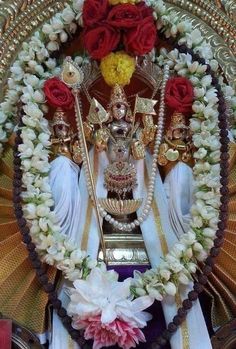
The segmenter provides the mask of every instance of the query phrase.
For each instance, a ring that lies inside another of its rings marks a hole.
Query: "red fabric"
[[[0,348],[3,349],[11,349],[11,345],[12,329],[12,324],[11,320],[0,320]]]

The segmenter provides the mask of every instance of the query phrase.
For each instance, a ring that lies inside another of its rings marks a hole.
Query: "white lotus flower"
[[[148,307],[153,303],[153,299],[148,296],[141,297],[132,301],[130,290],[131,280],[127,279],[123,282],[118,282],[118,274],[110,271],[104,271],[97,267],[91,270],[91,272],[86,280],[78,280],[74,282],[74,289],[70,289],[70,298],[71,300],[68,306],[68,314],[84,319],[90,316],[99,315],[101,314],[101,319],[102,323],[107,324],[118,318],[131,323],[134,327],[138,327],[140,328],[146,326],[146,322],[151,318],[150,314],[141,311]],[[111,280],[109,273],[112,273],[112,278],[115,276],[115,280]]]

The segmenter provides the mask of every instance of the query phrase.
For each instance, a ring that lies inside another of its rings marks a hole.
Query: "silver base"
[[[105,240],[106,250],[106,258],[109,266],[110,265],[149,265],[149,261],[143,239],[141,235],[137,234],[126,234],[122,233],[120,234],[108,234],[104,236]],[[103,254],[101,250],[99,253],[99,258],[103,259]]]

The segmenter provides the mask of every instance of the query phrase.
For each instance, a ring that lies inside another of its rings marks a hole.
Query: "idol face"
[[[55,133],[58,138],[62,138],[62,139],[67,137],[69,132],[69,127],[65,125],[61,124],[60,125],[56,125],[55,128]]]
[[[186,133],[186,129],[180,128],[178,128],[174,130],[173,133],[173,139],[177,140],[181,139],[179,140],[185,140],[187,135]]]
[[[117,103],[113,105],[112,110],[113,115],[114,119],[119,120],[123,119],[126,115],[127,113],[127,108],[125,104],[119,103]]]

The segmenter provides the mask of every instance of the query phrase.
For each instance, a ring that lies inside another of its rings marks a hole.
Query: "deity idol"
[[[190,23],[177,23],[175,13],[168,18],[165,6],[161,1],[111,0],[76,0],[62,12],[63,22],[58,14],[33,37],[29,44],[25,43],[17,61],[11,69],[13,77],[9,81],[9,95],[0,110],[0,120],[7,120],[0,129],[0,141],[9,126],[12,116],[7,107],[17,100],[19,111],[14,150],[14,208],[23,241],[22,245],[19,233],[8,237],[7,226],[14,228],[16,222],[0,222],[0,232],[4,231],[0,246],[0,270],[0,310],[10,318],[14,316],[37,333],[40,341],[50,349],[99,349],[104,348],[171,349],[212,349],[211,343],[198,298],[206,283],[221,246],[227,217],[227,200],[228,136],[226,115],[233,106],[233,98],[225,100],[222,90],[231,93],[210,55],[211,50],[198,32],[189,32]],[[47,293],[53,309],[50,314],[52,325],[46,326],[46,315],[42,315],[47,303]],[[224,259],[211,279],[225,290],[219,277]],[[223,268],[224,281],[228,288],[233,290],[233,282]],[[57,52],[59,36],[61,41],[70,41],[49,59],[52,50]],[[0,188],[0,196],[5,195],[4,204],[11,194],[4,188]],[[13,176],[2,161],[0,169],[6,175]],[[76,31],[77,25],[74,21],[83,22],[83,29]],[[0,200],[0,211],[9,212],[4,206]],[[26,249],[36,273],[26,258]],[[42,263],[49,264],[48,276]],[[233,150],[229,162],[234,163]],[[221,305],[225,316],[225,305],[222,300]],[[230,304],[234,304],[233,297],[229,296]],[[229,229],[235,226],[230,219]],[[178,40],[172,51],[173,40]],[[46,293],[42,295],[41,284]]]
[[[191,166],[193,161],[192,153],[194,149],[191,139],[191,133],[185,117],[183,113],[169,108],[169,122],[164,132],[164,110],[166,85],[173,80],[168,78],[168,65],[162,74],[160,70],[154,70],[153,65],[147,57],[143,63],[137,65],[137,73],[133,73],[138,79],[141,75],[150,91],[152,97],[161,82],[160,92],[153,98],[142,97],[136,93],[133,108],[126,95],[124,87],[117,84],[112,86],[107,109],[96,98],[89,95],[94,92],[87,83],[81,85],[79,94],[80,102],[76,104],[80,109],[76,111],[77,125],[83,125],[83,129],[79,130],[80,148],[85,167],[82,164],[81,176],[73,181],[72,176],[68,176],[71,182],[70,186],[77,189],[84,204],[79,206],[77,213],[78,220],[71,221],[69,225],[72,231],[78,231],[73,237],[68,230],[67,234],[75,241],[79,241],[88,252],[90,256],[97,257],[100,238],[104,239],[104,245],[99,254],[111,266],[122,266],[121,270],[125,271],[128,265],[133,265],[132,270],[146,268],[150,262],[153,266],[158,265],[164,253],[168,253],[168,243],[177,241],[178,237],[189,229],[189,211],[192,204],[192,187],[193,183]],[[69,58],[63,65],[62,79],[65,83],[69,83],[75,73],[80,72],[81,68],[77,67]],[[60,344],[68,340],[66,336],[62,337],[63,330],[55,313],[52,348],[56,348]],[[60,192],[60,186],[56,183],[61,181],[60,167],[54,164],[53,169],[58,176],[53,176],[52,188],[60,204],[60,194],[63,198],[67,187]],[[60,218],[59,222],[62,229],[66,226],[68,210],[65,201],[63,207],[55,201],[55,210]],[[78,120],[82,116],[84,99],[83,92],[90,102],[89,112],[83,123]],[[166,317],[171,316],[175,310],[175,305],[171,299],[163,304]],[[66,291],[68,282],[62,287],[61,296],[62,300],[66,303]],[[55,156],[61,158],[62,163],[69,161],[55,148]],[[86,68],[90,81],[90,85],[94,85],[91,72],[94,67]],[[195,314],[199,320],[203,316],[197,302]],[[157,162],[164,170],[162,179],[156,166]],[[99,232],[97,219],[103,219],[102,228]],[[74,194],[68,201],[68,205],[73,207]],[[97,204],[98,212],[91,206],[91,200]],[[148,71],[156,72],[156,77],[148,76]],[[80,139],[83,131],[86,144]],[[85,146],[90,148],[87,159]],[[96,202],[90,190],[95,190]],[[90,182],[90,176],[93,176],[94,186]],[[88,162],[90,165],[91,173],[88,172]],[[159,114],[156,106],[159,102]],[[209,347],[206,340],[205,347]],[[165,229],[165,238],[162,234]]]

